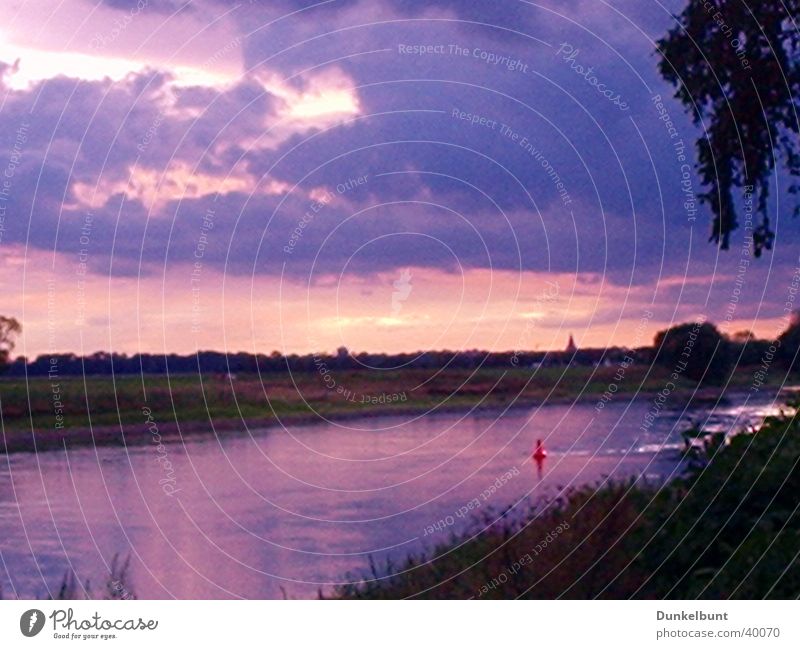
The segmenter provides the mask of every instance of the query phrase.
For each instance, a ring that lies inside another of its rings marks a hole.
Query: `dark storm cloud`
[[[117,82],[80,82],[62,77],[7,95],[0,118],[0,147],[11,151],[19,123],[30,123],[14,183],[4,241],[76,253],[85,212],[94,212],[92,268],[101,273],[162,272],[165,264],[192,263],[202,216],[213,209],[215,228],[203,262],[236,273],[294,274],[355,272],[363,275],[414,264],[452,271],[456,266],[605,274],[617,284],[651,285],[661,276],[681,275],[689,265],[692,275],[734,274],[739,259],[735,252],[716,260],[716,250],[707,244],[707,212],[699,207],[694,222],[687,217],[684,168],[651,98],[662,94],[691,161],[695,130],[656,73],[651,39],[668,28],[670,17],[651,3],[615,3],[616,11],[583,1],[565,18],[558,2],[538,8],[519,2],[493,3],[335,2],[279,19],[314,2],[245,3],[239,13],[248,75],[226,88],[172,88],[168,74],[150,70]],[[362,114],[333,125],[277,126],[283,102],[257,79],[272,75],[297,92],[313,90],[314,75],[334,67],[352,81]],[[122,193],[133,168],[154,173],[146,182],[174,182],[163,173],[174,164],[220,179],[234,172],[257,188],[255,195],[236,187],[215,195],[157,201],[154,205]],[[326,191],[335,195],[304,228],[290,254],[284,250],[317,195]],[[605,98],[575,68],[592,72],[631,106],[626,112]],[[778,276],[794,263],[792,251],[779,247],[773,272],[761,266],[750,277]],[[91,208],[80,202],[79,187],[92,194],[95,187],[108,195],[105,203]],[[401,53],[399,45],[439,45],[444,49],[424,56]],[[353,189],[338,193],[336,187],[364,175],[370,179]],[[785,219],[779,224],[786,237],[796,235],[797,223]],[[565,42],[579,52],[570,60],[558,51]],[[150,1],[152,10],[166,10],[178,3]],[[704,307],[701,288],[694,287],[691,300]],[[109,0],[116,9],[130,8],[133,4]],[[692,191],[701,189],[688,166]]]

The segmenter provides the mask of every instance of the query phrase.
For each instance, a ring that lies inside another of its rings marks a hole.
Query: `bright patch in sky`
[[[109,57],[91,55],[74,52],[59,52],[25,48],[0,40],[0,61],[11,64],[18,63],[13,71],[5,76],[5,84],[13,90],[25,90],[38,83],[58,76],[62,76],[87,81],[120,81],[133,73],[140,73],[153,64]],[[201,85],[210,87],[223,86],[236,80],[234,77],[226,77],[208,70],[181,66],[176,66],[169,69],[176,85],[181,86]]]
[[[78,182],[73,185],[73,193],[80,204],[85,207],[98,208],[104,205],[113,195],[124,194],[128,199],[140,201],[148,210],[157,212],[169,202],[200,198],[206,196],[236,192],[251,194],[255,192],[265,195],[278,195],[286,193],[291,187],[288,183],[272,180],[260,183],[244,173],[231,173],[223,177],[219,177],[197,171],[185,163],[177,162],[162,171],[145,168],[131,168],[128,180],[108,181],[102,180],[96,185]]]

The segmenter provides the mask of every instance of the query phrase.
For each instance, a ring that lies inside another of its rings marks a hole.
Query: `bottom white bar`
[[[512,642],[525,646],[573,646],[629,648],[685,646],[799,647],[800,603],[793,601],[586,602],[516,601],[455,602],[393,601],[87,601],[65,602],[33,601],[1,601],[0,606],[0,647],[90,646],[96,643],[116,647],[145,647],[214,646],[230,648],[258,646],[376,648],[442,647],[481,648]]]

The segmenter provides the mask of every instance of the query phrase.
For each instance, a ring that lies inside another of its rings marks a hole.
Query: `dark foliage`
[[[733,364],[733,355],[730,343],[712,323],[685,323],[657,333],[654,342],[658,363],[695,381],[707,384],[721,384],[727,379]]]
[[[735,191],[752,187],[762,222],[753,226],[753,247],[756,256],[771,248],[774,234],[770,226],[767,203],[770,178],[779,156],[791,176],[800,176],[800,150],[798,146],[798,92],[800,88],[800,37],[796,22],[800,0],[760,0],[754,3],[735,0],[691,0],[677,19],[677,23],[658,44],[660,58],[659,69],[663,77],[677,88],[676,96],[691,113],[696,124],[704,126],[704,132],[697,142],[698,169],[705,191],[699,198],[711,207],[714,218],[711,239],[725,249],[729,247],[730,235],[738,226]],[[797,193],[800,189],[795,182],[789,191]]]

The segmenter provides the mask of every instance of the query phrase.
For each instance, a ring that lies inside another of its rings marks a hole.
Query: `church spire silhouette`
[[[577,347],[574,341],[573,335],[571,334],[570,334],[567,346],[565,351],[572,354],[576,352],[577,351]]]

